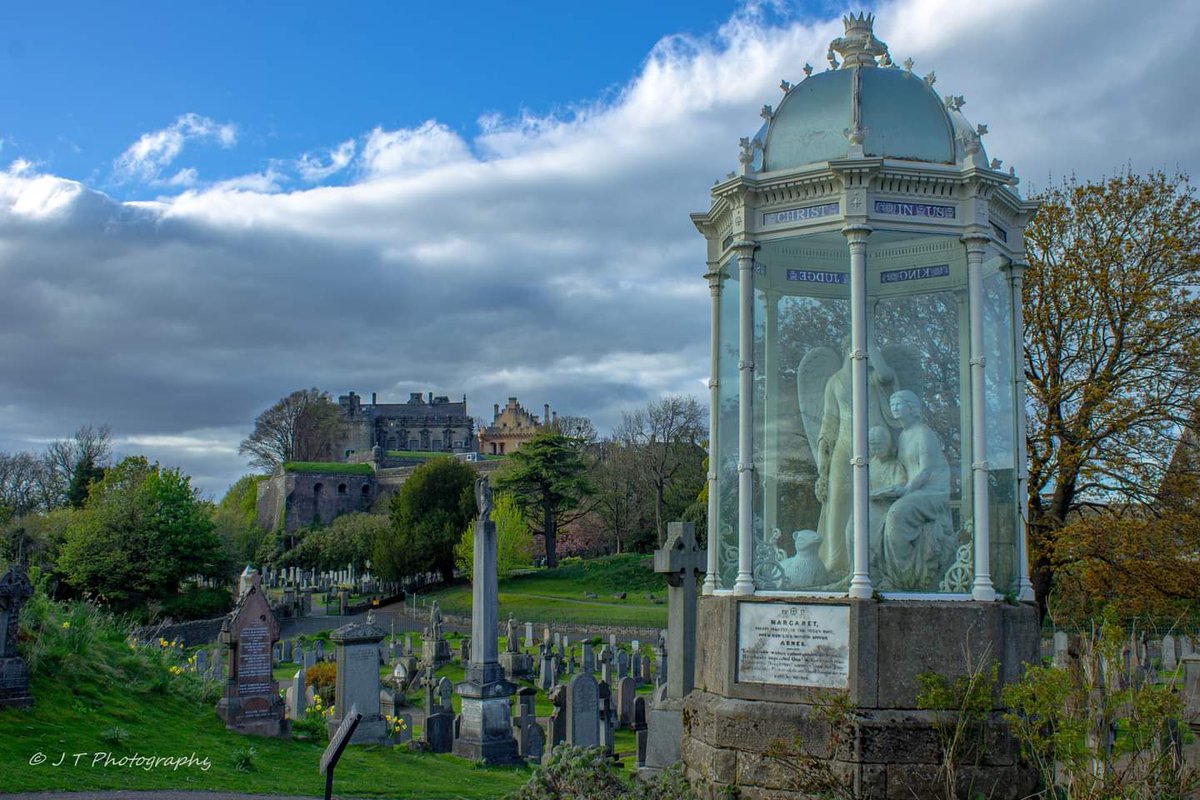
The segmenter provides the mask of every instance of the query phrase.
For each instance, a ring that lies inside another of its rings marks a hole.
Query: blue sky
[[[113,159],[142,134],[163,128],[188,112],[236,129],[236,147],[209,137],[188,143],[180,160],[206,180],[218,180],[263,170],[271,160],[319,152],[375,128],[410,128],[434,118],[464,136],[475,133],[482,115],[561,112],[611,97],[636,75],[649,52],[664,34],[710,36],[736,7],[730,2],[648,3],[623,1],[598,3],[418,3],[412,2],[12,3],[0,10],[0,70],[11,78],[0,83],[6,156],[23,158],[59,175],[85,180],[120,198],[142,197],[144,188],[113,173]]]
[[[248,468],[236,449],[260,411],[302,386],[402,401],[413,391],[468,397],[469,412],[482,417],[511,395],[530,407],[588,416],[606,433],[625,412],[671,392],[707,397],[708,302],[703,245],[687,215],[707,208],[712,181],[736,166],[737,140],[758,130],[763,103],[778,104],[780,80],[800,81],[806,61],[823,70],[828,42],[842,32],[841,5],[689,3],[501,4],[5,3],[0,14],[0,451],[36,450],[86,424],[112,426],[118,450],[181,467],[215,497]],[[1016,167],[1025,192],[1072,174],[1084,180],[1130,168],[1200,171],[1200,86],[1194,80],[1200,25],[1191,0],[1165,0],[1152,8],[1115,0],[889,0],[866,4],[897,62],[912,56],[921,75],[936,70],[938,92],[966,96],[965,116],[988,127],[987,152]]]

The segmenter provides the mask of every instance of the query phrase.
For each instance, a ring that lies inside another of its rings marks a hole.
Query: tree
[[[587,468],[582,455],[582,442],[549,429],[539,432],[508,457],[504,466],[495,474],[495,485],[498,490],[510,493],[514,502],[534,527],[535,535],[543,535],[547,567],[557,567],[556,530],[582,511],[580,503],[594,491],[586,476]]]
[[[570,438],[576,439],[586,446],[595,442],[598,437],[597,431],[590,418],[583,416],[564,415],[554,418],[553,428],[559,433]]]
[[[516,570],[532,566],[533,543],[523,516],[510,496],[504,493],[495,493],[490,519],[496,524],[497,546],[497,575],[502,578],[508,576]],[[468,524],[455,548],[455,561],[460,571],[470,576],[474,565],[474,542],[475,522]]]
[[[376,541],[387,535],[391,528],[391,522],[386,515],[357,512],[337,516],[327,527],[316,527],[304,532],[300,544],[283,554],[280,560],[284,563],[314,570],[334,570],[351,566],[359,573],[364,572],[371,560]]]
[[[1084,502],[1106,502],[1112,513],[1137,504],[1152,513],[1178,434],[1196,404],[1200,382],[1200,307],[1195,288],[1200,282],[1200,203],[1185,176],[1159,173],[1141,176],[1130,173],[1096,183],[1067,183],[1041,195],[1042,206],[1026,230],[1026,244],[1030,265],[1023,284],[1026,327],[1025,371],[1030,409],[1028,434],[1030,523],[1035,587],[1042,609],[1053,587],[1055,538]],[[1112,537],[1102,523],[1092,529],[1094,536]]]
[[[245,475],[232,484],[222,499],[211,511],[216,533],[221,540],[233,564],[240,565],[256,562],[259,549],[267,537],[267,532],[257,524],[257,493],[260,476]]]
[[[685,507],[693,501],[700,489],[704,479],[702,468],[704,453],[703,442],[707,432],[706,411],[694,398],[674,395],[649,403],[645,408],[626,413],[616,433],[618,439],[637,451],[636,464],[639,473],[652,489],[654,501],[654,520],[658,546],[664,543],[668,500],[669,494],[674,493],[686,497]],[[687,485],[681,490],[677,481]]]
[[[612,538],[616,553],[626,552],[642,533],[653,529],[653,493],[645,491],[646,487],[640,476],[639,452],[633,446],[616,440],[607,440],[601,444],[593,474],[596,491],[594,510],[603,521]]]
[[[447,581],[454,577],[454,548],[464,528],[475,515],[474,489],[476,473],[470,466],[451,457],[437,457],[417,467],[393,496],[391,508],[391,525],[387,532],[377,537],[373,551],[373,568],[384,580],[399,580],[421,572],[436,571]]]
[[[120,611],[136,611],[148,600],[167,600],[177,595],[184,580],[192,576],[220,578],[229,568],[206,508],[187,477],[179,471],[148,463],[144,457],[131,457],[110,468],[93,488],[83,508],[72,517],[67,527],[58,566],[77,592],[94,595]]]
[[[329,461],[335,458],[335,449],[341,439],[344,425],[339,407],[332,401],[327,393],[312,388],[294,391],[258,416],[254,430],[240,445],[239,453],[249,456],[252,465],[271,470],[287,461]]]

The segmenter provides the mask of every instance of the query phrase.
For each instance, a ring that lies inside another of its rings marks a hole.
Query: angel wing
[[[797,369],[797,395],[801,419],[809,449],[815,464],[816,461],[816,445],[822,423],[824,411],[824,394],[828,380],[841,366],[841,360],[833,349],[826,347],[817,347],[806,353]]]

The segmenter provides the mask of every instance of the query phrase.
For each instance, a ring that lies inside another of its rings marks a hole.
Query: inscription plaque
[[[265,694],[272,692],[272,675],[270,657],[270,631],[265,625],[255,624],[242,629],[238,650],[239,660],[237,675],[239,694],[243,696]]]
[[[849,680],[849,607],[841,605],[777,603],[740,603],[738,615],[738,649],[737,682],[838,689],[847,689]]]

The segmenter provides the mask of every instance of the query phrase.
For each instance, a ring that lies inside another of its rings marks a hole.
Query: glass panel
[[[848,371],[845,367],[843,342],[849,333],[848,251],[843,237],[836,235],[768,243],[759,248],[756,287],[755,475],[758,479],[755,501],[755,582],[760,590],[845,591],[853,556],[846,534],[850,500],[849,455],[850,419]]]
[[[738,309],[739,285],[736,260],[732,259],[723,266],[728,278],[724,281],[720,301],[720,349],[718,359],[719,399],[718,432],[715,450],[717,473],[717,520],[716,529],[718,537],[717,582],[719,589],[732,589],[736,578],[738,554],[737,547],[737,508],[738,477],[737,468],[738,442]]]
[[[969,432],[969,389],[965,254],[960,241],[939,237],[894,242],[883,237],[868,244],[868,380],[870,500],[869,505],[870,568],[873,586],[884,592],[969,592],[973,569],[968,545],[970,538],[969,464],[962,462],[963,443]]]
[[[1002,594],[1016,590],[1014,573],[1016,538],[1019,531],[1015,417],[1014,404],[1014,354],[1012,300],[1008,273],[1000,271],[1000,259],[992,259],[984,265],[983,304],[985,375],[986,436],[987,444],[986,458],[989,465],[989,512],[990,562],[993,585],[998,593]]]

